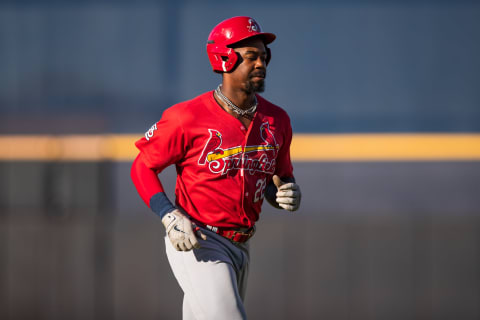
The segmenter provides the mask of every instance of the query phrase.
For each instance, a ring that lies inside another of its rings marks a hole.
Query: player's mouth
[[[266,73],[254,73],[256,74],[252,74],[251,77],[252,80],[264,80],[266,75],[264,74]]]

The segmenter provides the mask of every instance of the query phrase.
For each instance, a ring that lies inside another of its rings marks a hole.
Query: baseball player
[[[222,22],[212,29],[207,42],[207,53],[213,70],[222,75],[222,83],[214,90],[205,93],[191,100],[179,103],[165,110],[160,120],[152,126],[136,144],[140,151],[132,166],[131,177],[141,197],[154,213],[158,215],[166,229],[165,243],[168,260],[175,276],[184,293],[183,306],[183,319],[247,319],[243,303],[249,266],[249,239],[253,236],[264,198],[275,207],[295,212],[299,207],[301,196],[300,190],[294,179],[289,149],[292,137],[290,119],[285,111],[269,102],[256,93],[263,92],[267,66],[271,58],[271,53],[267,45],[275,40],[275,34],[262,32],[258,23],[250,17],[233,17]],[[177,173],[174,205],[167,197],[157,174],[170,165],[175,165]]]

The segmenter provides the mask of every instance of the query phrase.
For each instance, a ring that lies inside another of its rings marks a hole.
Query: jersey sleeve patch
[[[148,141],[154,136],[155,132],[156,130],[157,132],[157,123],[156,123],[146,132],[145,133],[145,139]]]

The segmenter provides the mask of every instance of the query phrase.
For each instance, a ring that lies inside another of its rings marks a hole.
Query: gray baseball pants
[[[225,238],[209,230],[202,228],[201,231],[207,236],[207,240],[199,239],[201,248],[185,252],[175,250],[167,236],[165,237],[166,251],[171,268],[178,282],[184,293],[183,306],[183,320],[219,319],[224,320],[246,319],[246,314],[243,302],[245,297],[249,260],[249,243],[233,243]]]

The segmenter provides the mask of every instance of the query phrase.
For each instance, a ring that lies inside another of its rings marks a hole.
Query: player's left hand
[[[197,236],[206,241],[206,236],[184,215],[177,209],[176,209],[166,214],[162,219],[162,222],[166,229],[167,234],[172,244],[177,251],[189,251],[195,248],[200,248],[200,244],[197,238]]]
[[[300,187],[296,183],[290,182],[286,182],[282,181],[278,175],[273,175],[273,181],[278,190],[276,194],[276,201],[280,207],[286,210],[291,211],[295,211],[299,208],[301,200],[301,194]]]

